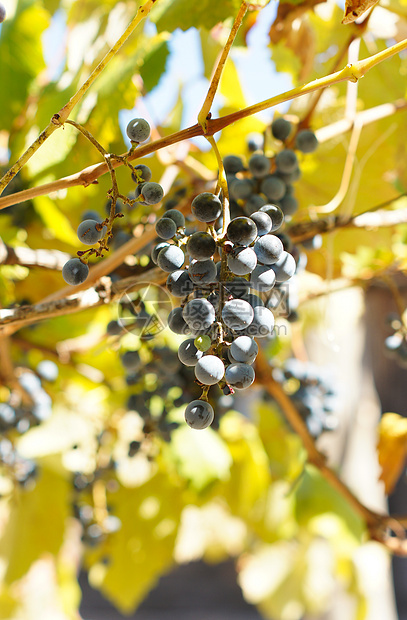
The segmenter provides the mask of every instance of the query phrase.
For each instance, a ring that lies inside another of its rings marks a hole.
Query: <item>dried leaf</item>
[[[386,413],[382,417],[379,427],[379,439],[377,447],[379,462],[382,469],[380,480],[384,481],[386,494],[390,494],[394,488],[400,475],[402,472],[407,454],[407,419],[395,413]]]
[[[293,4],[284,2],[279,4],[276,17],[271,27],[269,34],[271,43],[275,44],[288,37],[292,27],[292,23],[298,18],[318,4],[324,3],[327,0],[307,0],[300,4]]]
[[[346,0],[345,7],[345,13],[341,24],[348,24],[352,23],[370,8],[377,4],[379,0]]]

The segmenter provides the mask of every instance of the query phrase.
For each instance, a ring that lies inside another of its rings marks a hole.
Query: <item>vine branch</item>
[[[342,70],[293,89],[254,105],[216,119],[209,119],[206,135],[213,135],[224,128],[237,121],[269,108],[285,102],[347,80],[356,81],[362,77],[373,67],[394,55],[407,48],[407,39],[369,58],[347,66]],[[18,193],[22,201],[60,189],[78,185],[86,186],[97,181],[98,177],[108,172],[108,164],[98,164],[87,168],[76,174],[45,185]],[[203,128],[198,124],[170,135],[140,148],[128,158],[129,161],[140,158],[165,147],[190,138],[204,135]],[[33,144],[18,161],[6,174],[0,182],[1,193],[9,182],[48,136],[41,138],[42,133],[35,143],[40,142],[32,153]],[[334,135],[350,129],[353,123],[345,119],[337,123],[333,134],[328,135],[321,130],[317,135],[319,141],[324,141]],[[407,106],[406,101],[390,104],[385,104],[377,118],[381,118]],[[0,209],[16,204],[16,200],[11,196],[0,198]],[[124,162],[119,159],[112,162],[113,168],[121,166]],[[365,124],[373,120],[363,119]],[[377,109],[373,107],[370,112]],[[148,0],[152,2],[157,0]]]
[[[227,41],[222,51],[211,80],[207,95],[200,111],[198,114],[198,122],[202,127],[204,133],[206,134],[208,129],[208,123],[211,107],[217,90],[224,66],[225,66],[229,53],[235,39],[236,35],[248,8],[248,3],[244,0],[235,19]]]
[[[379,514],[366,507],[339,478],[335,472],[326,464],[326,458],[316,447],[315,443],[299,413],[289,397],[285,393],[281,385],[272,379],[269,365],[263,352],[260,350],[256,360],[256,374],[257,380],[281,408],[287,420],[295,432],[300,436],[308,455],[308,462],[316,467],[322,475],[335,490],[339,492],[354,510],[365,522],[371,538],[381,543],[394,553],[403,557],[407,555],[407,543],[405,539],[390,536],[389,528],[397,534],[404,530],[403,526],[407,521],[406,515],[399,518],[392,516]]]

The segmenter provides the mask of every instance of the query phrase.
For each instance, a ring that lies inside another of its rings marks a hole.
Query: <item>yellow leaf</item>
[[[130,614],[143,599],[156,583],[159,577],[170,568],[173,563],[174,546],[183,507],[181,488],[173,483],[169,476],[163,473],[158,473],[147,482],[136,489],[122,487],[108,498],[114,513],[122,523],[120,530],[110,535],[108,539],[94,551],[88,551],[85,559],[89,572],[89,580],[92,586],[101,590],[102,594],[116,605],[122,613]],[[110,563],[103,562],[107,555]]]
[[[33,490],[21,490],[17,488],[9,501],[9,516],[0,540],[0,562],[4,563],[5,569],[4,583],[9,584],[25,575],[33,562],[40,558],[45,553],[57,554],[62,543],[65,529],[65,521],[69,513],[69,483],[60,476],[40,464],[40,472]]]
[[[379,461],[382,471],[379,479],[384,481],[386,494],[388,494],[392,492],[403,469],[407,453],[407,419],[395,413],[386,413],[383,416],[379,425],[379,439],[377,448]]]
[[[46,227],[54,237],[60,241],[67,243],[75,247],[80,246],[80,243],[68,219],[58,208],[55,203],[47,196],[36,197],[34,203],[34,207],[37,212],[43,221]]]

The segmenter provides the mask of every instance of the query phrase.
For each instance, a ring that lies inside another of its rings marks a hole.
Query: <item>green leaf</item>
[[[42,51],[41,35],[49,24],[49,14],[37,4],[31,3],[25,3],[24,8],[18,11],[13,19],[7,19],[2,26],[0,41],[1,75],[0,104],[1,116],[0,129],[8,129],[18,115],[22,113],[22,109],[29,93],[31,84],[45,66]]]
[[[364,522],[354,511],[343,496],[336,491],[322,476],[317,469],[311,466],[307,466],[299,484],[296,494],[296,513],[298,522],[304,525],[320,515],[327,513],[332,513],[342,520],[346,525],[349,531],[356,539],[360,539],[364,531]]]
[[[32,490],[25,490],[17,487],[9,501],[8,507],[9,511],[8,518],[0,540],[0,557],[5,566],[4,582],[9,584],[21,578],[29,569],[32,563],[46,553],[57,554],[62,544],[65,530],[65,521],[70,511],[69,483],[44,464],[40,464],[40,470],[35,486]]]
[[[144,61],[140,69],[140,74],[143,80],[145,89],[148,92],[152,90],[158,83],[165,70],[167,60],[169,53],[168,43],[167,40],[162,40],[157,42],[156,46],[145,56]]]
[[[167,31],[171,32],[180,27],[184,31],[192,27],[198,28],[202,26],[209,30],[218,23],[223,21],[231,16],[235,16],[239,9],[241,3],[240,0],[223,0],[220,2],[217,0],[203,0],[195,4],[192,10],[190,0],[165,0],[157,5],[155,10],[151,15],[152,20],[156,22],[157,27],[159,31]]]

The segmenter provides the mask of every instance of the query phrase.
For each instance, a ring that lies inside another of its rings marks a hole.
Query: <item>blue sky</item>
[[[166,71],[156,88],[136,104],[134,110],[123,110],[120,114],[120,123],[123,133],[128,122],[136,116],[149,117],[156,124],[162,124],[175,105],[180,89],[184,106],[182,121],[183,127],[194,124],[208,88],[208,80],[203,77],[203,65],[199,35],[195,28],[184,32],[180,30],[175,31],[169,42],[170,53],[167,63]],[[277,74],[270,59],[270,53],[267,47],[269,28],[276,15],[277,3],[270,3],[260,14],[258,21],[249,33],[247,49],[232,49],[231,56],[235,62],[244,91],[247,95],[247,103],[251,104],[268,98],[291,87],[291,81],[289,75]],[[64,12],[60,9],[54,16],[50,25],[43,38],[45,58],[51,75],[54,79],[59,77],[63,69],[63,65],[55,52],[63,39],[66,25]],[[216,97],[212,114],[216,115],[222,101]],[[269,121],[273,111],[267,111],[261,114],[264,120]],[[146,26],[154,32],[155,27],[151,22]]]

